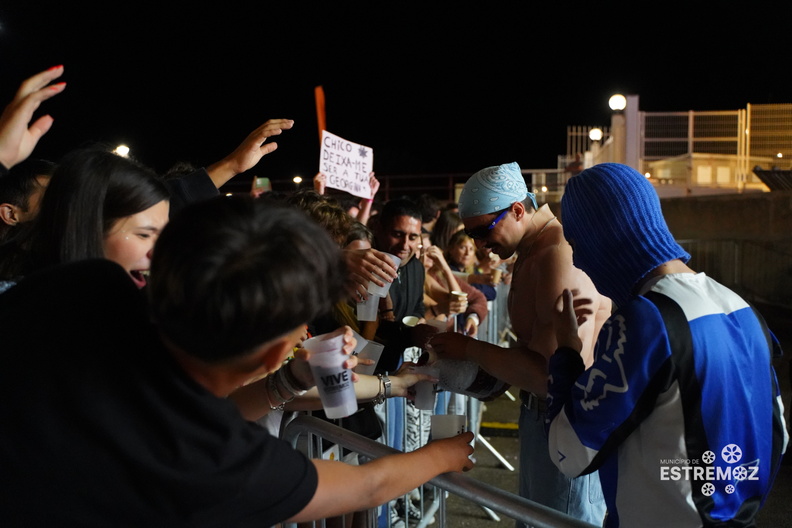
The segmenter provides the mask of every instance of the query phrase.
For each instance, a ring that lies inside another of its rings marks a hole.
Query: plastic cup
[[[449,327],[450,321],[446,320],[431,319],[425,323],[437,329],[437,333],[447,332]]]
[[[465,301],[467,300],[467,294],[466,292],[458,291],[451,291],[450,294],[453,298],[454,300],[458,302]]]
[[[466,432],[466,415],[445,414],[443,415],[431,415],[431,436],[434,440],[452,437]]]
[[[367,341],[361,352],[358,355],[359,358],[368,359],[372,359],[375,363],[372,365],[365,365],[359,364],[354,369],[356,373],[360,374],[373,375],[377,364],[384,348],[384,345],[373,341]]]
[[[414,385],[415,394],[414,405],[417,409],[426,410],[434,410],[435,402],[436,395],[435,391],[436,383],[427,381],[420,381]],[[428,366],[417,366],[410,369],[416,373],[429,375],[435,378],[438,377],[439,371],[436,367]]]
[[[420,319],[418,317],[414,316],[406,316],[402,319],[402,323],[406,326],[411,327],[415,327],[418,323]]]
[[[386,296],[392,283],[388,282],[383,279],[385,286],[379,286],[373,282],[370,281],[367,289],[368,293],[382,297]],[[399,257],[388,253],[384,253],[392,260],[394,267],[398,269],[401,261]]]
[[[501,282],[503,270],[499,268],[496,268],[492,270],[491,275],[492,273],[491,278],[493,285],[497,285]]]
[[[377,321],[377,313],[380,299],[381,298],[375,295],[369,295],[369,298],[363,302],[357,303],[356,312],[358,321]]]
[[[356,331],[352,330],[353,335],[357,342],[355,348],[352,353],[354,355],[359,355],[360,353],[365,347],[368,342],[368,340],[364,338],[358,333]]]
[[[358,408],[351,370],[344,368],[343,364],[347,358],[343,351],[343,334],[332,333],[313,337],[303,343],[304,348],[311,352],[309,362],[326,416],[331,419],[346,417],[356,412]]]

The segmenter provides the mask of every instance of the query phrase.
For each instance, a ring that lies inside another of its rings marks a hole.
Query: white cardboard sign
[[[327,187],[337,189],[367,199],[371,197],[370,176],[373,169],[373,148],[348,141],[323,129],[320,160],[320,172],[325,174]]]

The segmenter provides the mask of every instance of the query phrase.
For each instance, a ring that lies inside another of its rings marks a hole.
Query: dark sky
[[[633,4],[619,4],[629,12],[613,18],[614,3],[602,2],[545,4],[532,2],[445,3],[443,8],[409,3],[246,2],[243,9],[226,2],[186,4],[181,11],[165,12],[165,1],[156,10],[113,3],[43,2],[15,0],[0,6],[0,94],[7,103],[21,80],[52,65],[65,64],[67,91],[45,105],[56,123],[35,154],[53,159],[86,141],[126,142],[139,160],[162,172],[178,160],[204,166],[226,155],[254,128],[270,118],[294,118],[296,127],[278,138],[279,150],[263,160],[253,172],[287,182],[295,173],[310,178],[318,170],[319,150],[314,87],[322,84],[327,98],[327,130],[345,139],[373,147],[376,175],[473,172],[486,166],[516,161],[524,168],[555,168],[556,157],[565,151],[567,125],[609,125],[608,97],[613,93],[638,94],[642,111],[733,110],[751,104],[792,102],[789,84],[790,7],[766,9],[756,2],[729,6],[723,1],[706,10],[699,1],[683,4],[653,3],[651,14]]]

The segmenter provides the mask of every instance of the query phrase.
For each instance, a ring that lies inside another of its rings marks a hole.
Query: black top
[[[186,375],[165,349],[148,319],[144,296],[135,287],[121,267],[107,260],[88,260],[33,274],[0,296],[0,326],[3,336],[3,365],[0,369],[0,494],[0,520],[10,526],[235,526],[271,527],[298,512],[310,501],[317,487],[317,474],[310,460],[254,423],[245,421],[232,402],[216,397]]]

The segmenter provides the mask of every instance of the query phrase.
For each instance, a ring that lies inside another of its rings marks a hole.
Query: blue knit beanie
[[[472,175],[465,184],[459,198],[458,205],[459,214],[462,219],[497,212],[507,208],[516,202],[521,202],[530,196],[534,209],[538,209],[534,194],[529,192],[519,166],[515,161],[507,164],[485,168]]]
[[[618,306],[623,306],[631,296],[635,285],[651,271],[663,263],[676,259],[687,262],[691,257],[674,239],[665,222],[657,193],[644,176],[629,166],[613,163],[595,165],[568,179],[561,204],[564,236],[574,245],[574,265],[587,273],[601,293],[609,297]]]

